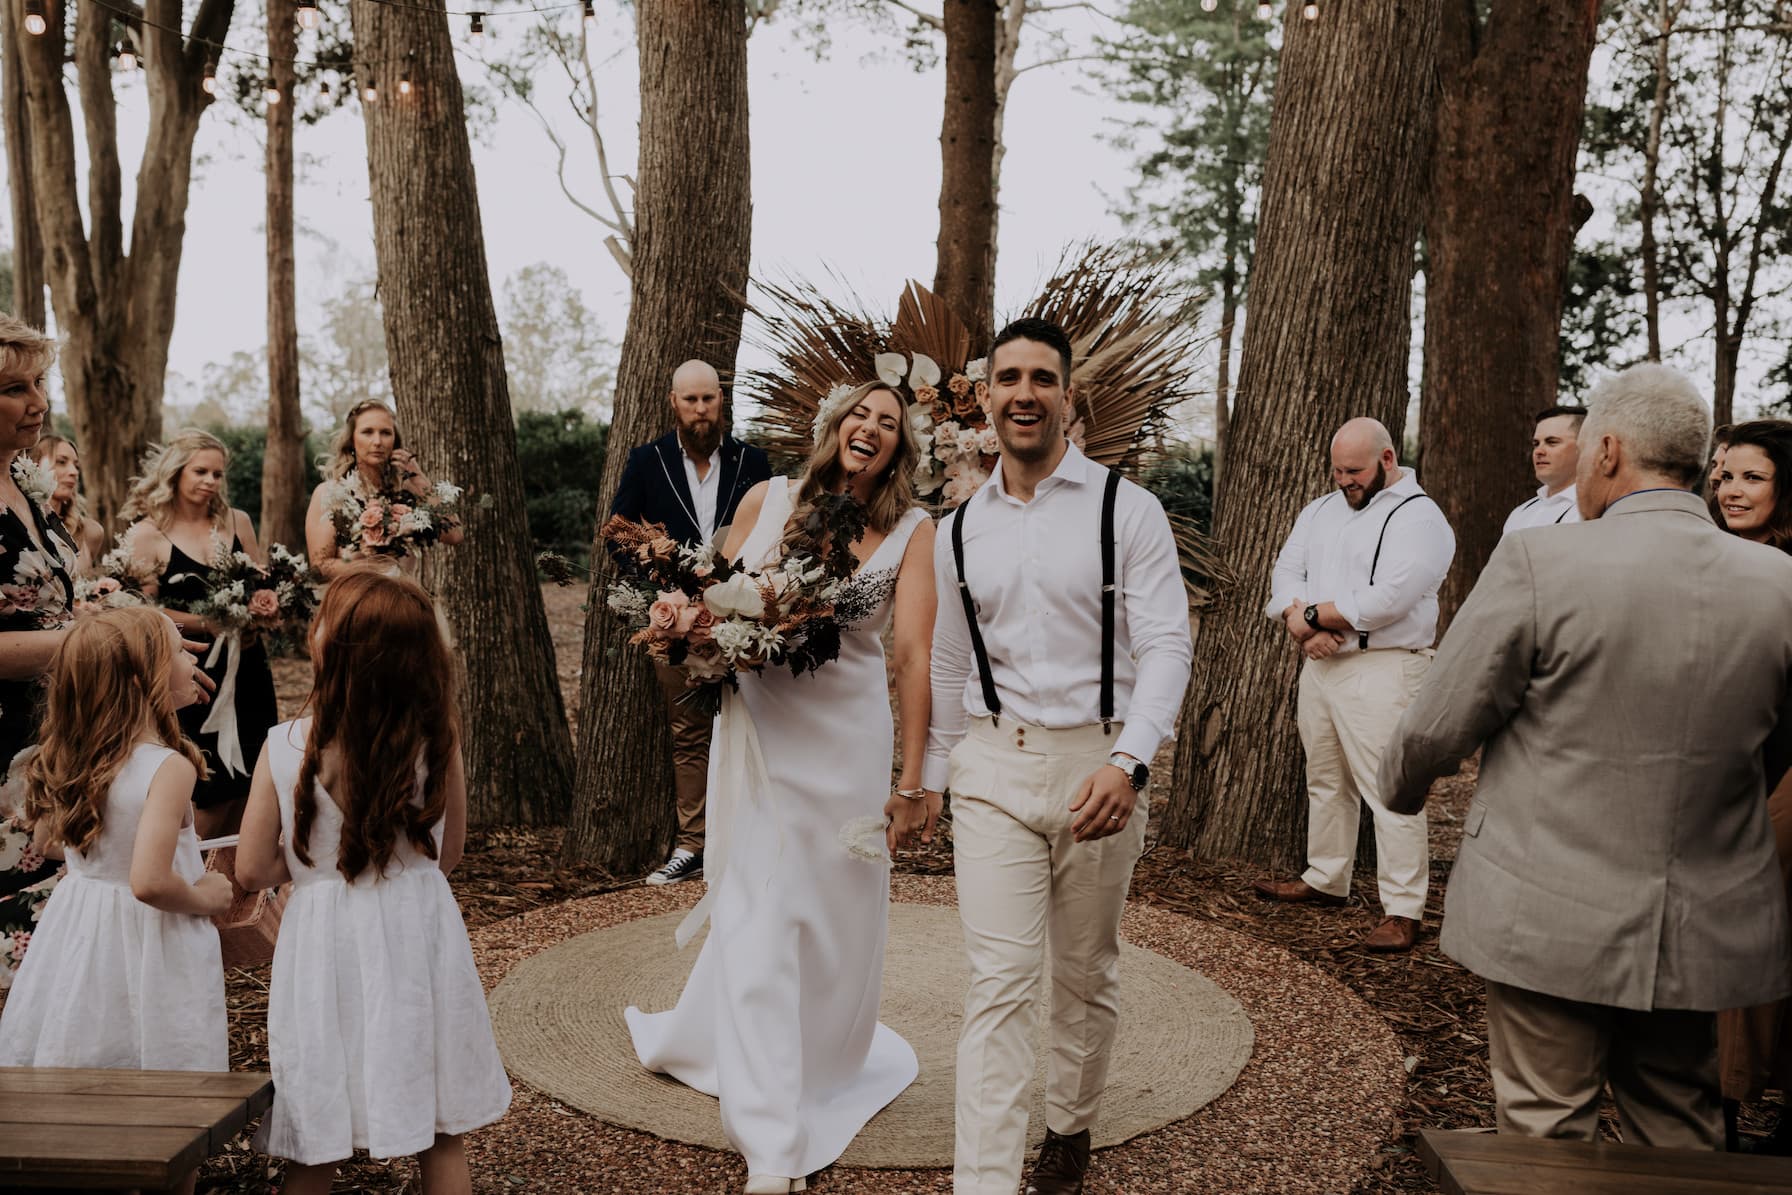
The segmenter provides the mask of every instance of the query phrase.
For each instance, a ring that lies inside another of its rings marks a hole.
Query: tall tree
[[[4,135],[13,233],[10,312],[41,330],[46,322],[43,250],[32,197],[34,193],[31,170],[30,123],[27,113],[20,39],[24,35],[20,5],[0,2],[0,128]]]
[[[565,269],[545,263],[535,263],[516,272],[505,281],[500,316],[515,412],[557,413],[575,409],[607,422],[611,413],[616,345],[605,337],[595,314],[589,310]]]
[[[1558,401],[1558,341],[1567,268],[1577,221],[1573,180],[1590,62],[1598,30],[1599,0],[1494,0],[1484,20],[1476,3],[1456,0],[1442,5],[1437,136],[1426,235],[1427,254],[1421,440],[1426,481],[1457,534],[1457,555],[1440,597],[1445,620],[1468,594],[1498,539],[1504,514],[1532,485],[1526,450],[1536,412]]]
[[[1223,482],[1236,325],[1245,298],[1256,237],[1257,203],[1268,137],[1269,99],[1273,91],[1276,55],[1267,38],[1268,26],[1237,5],[1210,13],[1178,0],[1133,0],[1125,16],[1131,34],[1108,49],[1124,73],[1112,85],[1121,98],[1146,107],[1150,115],[1139,123],[1159,134],[1162,141],[1140,160],[1141,183],[1129,193],[1128,222],[1190,264],[1196,282],[1217,292],[1219,327],[1213,413],[1213,486]]]
[[[438,588],[466,670],[463,699],[470,816],[480,823],[550,824],[565,817],[572,779],[571,745],[528,533],[501,341],[491,291],[472,158],[446,12],[440,0],[414,0],[402,7],[373,0],[352,0],[356,80],[378,91],[364,111],[377,262],[394,392],[407,443],[429,467],[478,497],[466,505],[467,542],[436,554]]]
[[[943,14],[946,47],[945,98],[941,132],[942,164],[936,268],[933,290],[964,320],[974,345],[986,345],[993,338],[998,106],[996,83],[999,0],[945,0]]]
[[[728,378],[738,350],[750,247],[751,211],[747,71],[748,14],[739,0],[643,0],[638,9],[637,35],[640,66],[640,145],[630,308],[618,372],[614,413],[601,490],[600,525],[631,448],[668,431],[670,374],[683,359],[702,356]],[[627,631],[608,614],[600,596],[589,603],[581,681],[577,788],[565,850],[570,859],[594,862],[614,874],[635,874],[661,861],[671,845],[674,829],[670,748],[660,691],[645,657],[626,644]],[[601,595],[613,572],[608,554],[600,549],[593,551],[593,594]]]
[[[235,0],[202,0],[184,37],[182,0],[145,0],[140,10],[86,4],[74,14],[73,60],[84,125],[87,184],[85,215],[78,185],[76,135],[63,77],[69,16],[64,0],[45,0],[46,32],[20,40],[28,115],[32,185],[51,298],[63,344],[59,367],[87,475],[95,517],[110,527],[143,450],[160,434],[162,396],[174,319],[195,135],[212,96],[200,86],[203,70],[213,47],[225,39]],[[149,113],[126,252],[112,71],[115,22],[133,43],[146,75]]]
[[[301,408],[294,233],[294,163],[296,15],[295,0],[267,0],[270,87],[277,98],[267,104],[265,157],[268,355],[267,439],[263,460],[260,536],[263,543],[280,543],[296,550],[304,544],[304,520],[308,501],[305,464],[305,424]]]
[[[1215,509],[1215,534],[1241,582],[1203,616],[1189,697],[1184,705],[1164,841],[1202,853],[1285,867],[1299,858],[1303,817],[1301,750],[1292,714],[1299,658],[1280,627],[1261,615],[1274,558],[1299,509],[1325,488],[1329,435],[1350,416],[1379,417],[1400,440],[1406,407],[1412,272],[1429,147],[1438,37],[1437,8],[1430,0],[1328,0],[1314,22],[1296,18],[1287,25],[1273,106],[1252,283],[1253,313],[1246,323],[1231,448],[1234,475],[1276,480],[1274,484],[1222,489]]]

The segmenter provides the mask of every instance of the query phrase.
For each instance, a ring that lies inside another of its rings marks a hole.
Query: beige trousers
[[[677,700],[687,691],[682,670],[656,663],[655,670],[665,698],[671,735],[678,823],[675,847],[701,854],[704,849],[706,822],[706,797],[709,750],[714,720],[713,715],[701,712],[696,703]]]
[[[1096,1118],[1118,1020],[1119,923],[1134,866],[1143,849],[1149,800],[1142,792],[1123,832],[1081,844],[1072,839],[1070,805],[1084,781],[1105,763],[1121,728],[1106,736],[1098,725],[1053,731],[1002,719],[999,728],[980,717],[950,759],[955,875],[971,975],[957,1057],[954,1195],[1015,1195],[1026,1149],[1030,1088],[1035,1071],[1034,1032],[1048,949],[1052,987],[1046,1113],[1049,1128],[1071,1135],[1091,1126]]]
[[[1298,725],[1307,761],[1309,815],[1306,884],[1336,897],[1349,895],[1362,802],[1368,805],[1374,821],[1380,899],[1385,915],[1421,920],[1428,888],[1429,860],[1426,814],[1398,815],[1384,808],[1378,789],[1377,774],[1383,754],[1402,715],[1430,667],[1430,655],[1401,649],[1346,653],[1304,664],[1299,679]]]
[[[1721,1150],[1724,1139],[1718,1076],[1714,1013],[1683,1010],[1638,1011],[1569,1000],[1488,981],[1487,1012],[1492,1074],[1500,1133],[1595,1141],[1602,1088],[1609,1082],[1626,1144]]]

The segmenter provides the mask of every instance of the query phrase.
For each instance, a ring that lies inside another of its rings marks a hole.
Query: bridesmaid
[[[86,515],[86,503],[79,490],[80,472],[78,453],[72,441],[56,434],[44,434],[33,449],[34,460],[49,469],[56,482],[49,505],[71,537],[71,544],[78,550],[77,572],[84,574],[91,572],[106,550],[106,535],[100,524]]]
[[[330,512],[344,489],[361,497],[387,492],[407,491],[419,497],[428,496],[433,484],[403,444],[392,410],[379,401],[364,400],[350,409],[328,455],[319,464],[326,478],[314,491],[306,518],[307,551],[312,568],[325,582],[337,576],[355,557],[354,549],[339,545]],[[464,529],[457,524],[443,533],[438,542],[450,546],[464,540]],[[414,574],[418,562],[415,556],[398,556],[399,570]]]
[[[190,602],[205,596],[209,572],[223,551],[242,551],[264,564],[249,515],[228,505],[225,484],[229,450],[208,432],[188,428],[148,455],[120,514],[129,524],[123,541],[130,545],[133,566],[151,600]],[[278,719],[274,681],[264,645],[247,636],[240,642],[234,697],[237,739],[244,770],[235,773],[220,756],[220,735],[200,730],[212,712],[208,706],[190,706],[180,711],[181,728],[203,751],[208,773],[195,787],[196,829],[202,839],[236,832],[248,793],[251,769],[269,730]],[[169,607],[168,611],[187,638],[210,646],[222,629],[202,617]],[[230,648],[204,656],[206,674],[222,687],[228,669]]]

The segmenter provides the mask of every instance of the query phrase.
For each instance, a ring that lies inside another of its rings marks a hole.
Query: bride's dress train
[[[705,860],[711,930],[676,1007],[664,1013],[625,1012],[641,1064],[719,1098],[724,1131],[756,1175],[803,1177],[836,1161],[867,1121],[905,1089],[919,1072],[909,1043],[877,1021],[887,928],[889,877],[882,810],[889,791],[894,732],[880,634],[889,619],[896,577],[907,541],[926,513],[912,509],[860,569],[842,600],[861,615],[844,631],[840,658],[801,678],[782,670],[744,676],[717,723],[711,754],[709,836]],[[774,551],[791,508],[795,482],[775,477],[740,559],[756,567]]]

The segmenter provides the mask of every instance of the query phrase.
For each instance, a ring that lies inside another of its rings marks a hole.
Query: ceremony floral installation
[[[692,692],[685,698],[718,709],[723,688],[737,686],[739,672],[784,666],[797,676],[818,668],[839,656],[842,626],[855,618],[849,582],[857,565],[850,546],[864,535],[866,509],[849,495],[822,495],[777,561],[757,570],[740,569],[709,545],[688,547],[668,537],[663,526],[613,517],[602,530],[623,574],[607,592],[606,607],[634,631],[631,642],[641,647],[653,661],[682,669]],[[565,571],[562,559],[544,556],[541,563],[551,577]]]
[[[457,512],[463,493],[460,487],[448,482],[437,482],[422,496],[400,488],[388,488],[368,495],[358,474],[336,481],[327,506],[339,552],[343,558],[374,555],[401,556],[412,554],[434,543],[459,522]]]

